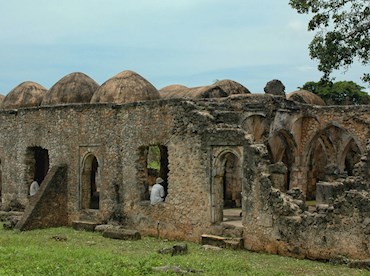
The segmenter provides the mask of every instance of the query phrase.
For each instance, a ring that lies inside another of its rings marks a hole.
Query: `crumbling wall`
[[[320,206],[315,213],[309,213],[304,203],[310,153],[317,137],[328,134],[329,138],[341,137],[333,148],[337,154],[332,159],[342,166],[348,142],[353,142],[362,153],[365,149],[365,141],[369,136],[369,107],[314,107],[295,103],[278,96],[264,95],[237,95],[222,99],[194,100],[174,99],[132,103],[123,105],[105,104],[79,104],[0,111],[0,154],[2,169],[2,209],[23,209],[28,205],[29,169],[25,157],[28,147],[38,147],[48,150],[50,168],[68,164],[68,171],[66,179],[68,225],[77,220],[93,220],[99,222],[115,221],[140,230],[143,234],[158,235],[162,237],[194,240],[217,224],[212,217],[213,154],[223,151],[235,151],[241,160],[243,194],[242,199],[245,248],[301,257],[324,258],[341,255],[358,258],[368,257],[368,193],[353,186],[365,186],[369,178],[369,154],[360,158],[361,162],[354,167],[354,174],[362,175],[362,179],[348,178],[343,185],[351,187],[352,191],[345,190],[337,192],[328,206]],[[164,146],[168,152],[168,195],[164,203],[153,206],[142,196],[143,184],[138,175],[138,163],[147,158],[140,156],[140,149],[151,146]],[[98,159],[101,188],[99,210],[81,209],[81,176],[84,158],[92,154]],[[290,173],[290,188],[301,188],[303,194],[296,190],[285,191],[286,172]]]
[[[53,167],[49,172],[43,182],[43,184],[35,195],[30,198],[30,202],[27,206],[21,219],[14,228],[21,230],[29,230],[39,228],[64,226],[68,226],[67,201],[67,186],[65,182],[67,171],[67,165],[59,167]]]
[[[369,177],[360,175],[332,183],[322,183],[328,194],[324,201],[317,205],[315,212],[308,212],[303,200],[304,197],[292,191],[288,191],[289,195],[272,187],[269,179],[264,179],[261,183],[264,188],[264,194],[268,203],[264,210],[264,214],[272,214],[272,223],[257,235],[261,244],[261,249],[267,252],[303,258],[322,259],[328,259],[342,257],[353,259],[367,259],[370,255],[370,218],[370,200]],[[368,154],[368,150],[361,159],[362,164],[357,167],[367,167],[368,163],[364,162]]]

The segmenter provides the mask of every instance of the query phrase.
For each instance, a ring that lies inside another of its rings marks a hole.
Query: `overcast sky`
[[[84,72],[100,84],[123,70],[132,70],[141,75],[159,89],[170,84],[181,84],[191,87],[211,84],[216,80],[231,79],[241,83],[253,92],[263,92],[266,83],[273,79],[279,79],[286,85],[286,92],[292,92],[307,81],[318,81],[321,75],[316,68],[317,62],[310,60],[307,47],[313,35],[307,31],[308,16],[297,14],[288,4],[289,0],[110,0],[0,0],[0,93],[4,95],[23,81],[34,81],[48,88],[66,75],[73,72]],[[338,72],[336,80],[352,80],[364,86],[360,79],[365,68],[355,64],[346,74]]]

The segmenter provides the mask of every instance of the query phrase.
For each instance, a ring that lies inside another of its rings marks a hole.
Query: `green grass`
[[[188,254],[175,256],[158,254],[157,250],[166,247],[172,247],[176,242],[146,237],[139,241],[123,241],[104,238],[98,233],[82,232],[67,228],[57,228],[24,232],[6,231],[0,227],[0,275],[154,275],[171,275],[171,273],[162,273],[154,272],[151,268],[161,266],[177,266],[184,270],[191,269],[202,271],[201,275],[370,275],[370,271],[351,269],[345,266],[310,261],[271,255],[253,253],[245,250],[241,251],[226,250],[214,251],[205,250],[198,244],[188,242]],[[54,236],[63,237],[65,241],[54,240]]]

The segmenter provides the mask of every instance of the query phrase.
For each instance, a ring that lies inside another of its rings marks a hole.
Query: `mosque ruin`
[[[261,94],[253,94],[239,83],[229,80],[218,81],[208,86],[190,88],[180,85],[172,85],[158,90],[141,76],[131,71],[123,71],[100,85],[83,73],[68,74],[48,90],[35,82],[25,82],[14,88],[2,101],[0,113],[0,182],[1,208],[3,215],[20,210],[23,215],[15,227],[22,230],[47,227],[70,226],[78,222],[89,222],[94,224],[117,223],[146,235],[158,235],[165,238],[199,241],[204,234],[225,236],[238,234],[245,249],[298,257],[329,259],[343,256],[354,259],[370,259],[370,106],[328,106],[317,96],[307,91],[298,91],[285,95],[284,91]],[[166,195],[164,203],[150,205],[148,188],[158,176],[164,179]],[[239,227],[231,227],[225,220],[225,210],[240,209],[241,222]],[[34,179],[41,184],[36,196],[29,197],[29,188]]]

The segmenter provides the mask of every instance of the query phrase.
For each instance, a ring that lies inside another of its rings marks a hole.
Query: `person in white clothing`
[[[31,184],[30,189],[30,196],[32,196],[36,194],[39,188],[39,185],[37,181],[33,181]]]
[[[154,205],[160,202],[163,202],[164,200],[165,195],[164,188],[161,184],[162,183],[165,181],[161,178],[159,176],[156,180],[156,184],[154,184],[151,190],[150,199],[152,205]]]

